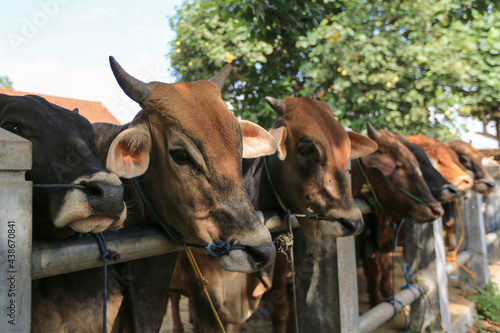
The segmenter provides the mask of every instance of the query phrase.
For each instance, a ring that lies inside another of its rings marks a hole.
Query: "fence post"
[[[0,266],[1,277],[0,286],[0,332],[29,332],[31,323],[31,244],[32,240],[31,225],[32,212],[31,208],[32,202],[32,188],[30,182],[25,181],[24,172],[31,169],[31,143],[0,128]]]
[[[431,223],[419,224],[412,220],[405,221],[405,256],[409,264],[410,269],[409,274],[410,281],[415,281],[418,285],[418,280],[428,280],[430,288],[427,291],[427,298],[432,307],[432,309],[423,297],[414,302],[411,306],[410,322],[413,327],[418,329],[422,327],[423,330],[430,322],[435,321],[432,330],[439,332],[444,328],[445,331],[451,332],[451,322],[448,304],[448,282],[445,268],[446,266],[443,233],[442,219],[440,218]],[[439,324],[434,314],[434,310],[436,313],[443,327]]]
[[[309,237],[300,229],[294,229],[295,243],[294,247],[296,276],[297,306],[296,313],[298,317],[299,332],[325,332],[354,333],[359,332],[359,319],[355,248],[354,237],[334,238],[319,234],[314,237]],[[350,164],[348,164],[348,177],[350,181]]]
[[[495,179],[496,189],[492,193],[483,196],[483,202],[485,206],[484,217],[485,228],[487,233],[496,232],[498,235],[498,230],[500,230],[500,166],[488,166],[487,169],[488,173]],[[494,242],[488,250],[488,259],[493,262],[500,261],[500,242]]]
[[[488,284],[489,280],[488,254],[487,250],[486,233],[484,222],[484,217],[481,209],[482,207],[482,197],[477,193],[469,190],[466,196],[462,196],[459,200],[462,212],[464,225],[465,238],[464,247],[472,252],[473,256],[470,263],[470,267],[475,276],[474,282],[476,287],[483,288]]]

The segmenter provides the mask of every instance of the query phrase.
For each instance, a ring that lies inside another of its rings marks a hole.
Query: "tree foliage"
[[[402,132],[432,134],[445,138],[455,135],[454,125],[459,116],[478,116],[498,109],[500,74],[498,54],[499,12],[492,4],[481,1],[467,2],[452,0],[427,1],[365,0],[354,2],[326,1],[259,1],[199,0],[185,2],[171,20],[172,27],[177,33],[177,39],[172,42],[170,56],[176,78],[188,81],[210,77],[228,61],[234,60],[236,67],[232,72],[231,83],[224,96],[234,108],[235,114],[269,127],[275,116],[264,101],[264,97],[309,96],[319,98],[332,105],[334,114],[343,124],[359,131],[367,120],[380,128],[384,127]]]
[[[0,87],[12,88],[13,86],[13,82],[7,77],[9,76],[4,76],[0,75]]]

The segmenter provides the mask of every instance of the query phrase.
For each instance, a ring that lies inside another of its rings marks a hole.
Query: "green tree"
[[[233,105],[235,114],[268,126],[275,117],[263,101],[263,96],[316,96],[333,106],[334,114],[345,125],[359,131],[367,120],[378,126],[410,133],[434,134],[444,138],[454,135],[454,125],[458,116],[465,115],[483,100],[489,105],[485,95],[478,96],[478,83],[473,84],[470,71],[475,67],[473,61],[485,61],[484,46],[475,46],[479,51],[464,53],[464,32],[468,32],[473,39],[483,21],[499,12],[492,6],[478,6],[484,2],[472,1],[465,12],[462,1],[442,0],[435,2],[420,0],[410,2],[369,0],[360,2],[328,2],[321,5],[313,1],[304,1],[309,5],[300,7],[293,1],[289,8],[300,8],[294,14],[281,7],[284,3],[276,1],[278,11],[256,6],[256,2],[242,0],[231,6],[228,0],[211,1],[201,0],[185,3],[171,20],[171,25],[177,32],[177,40],[172,42],[170,56],[177,79],[192,80],[209,77],[234,57],[237,67],[232,74],[232,82],[224,96]],[[481,66],[476,81],[485,73]],[[315,20],[311,19],[310,13],[316,13]],[[470,18],[469,11],[476,16]]]
[[[9,76],[4,76],[0,75],[0,87],[4,87],[11,88],[13,87],[13,82],[7,77]]]

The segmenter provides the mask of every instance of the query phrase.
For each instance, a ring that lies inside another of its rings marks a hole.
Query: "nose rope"
[[[385,211],[382,206],[375,194],[374,188],[369,181],[368,177],[366,174],[360,161],[360,159],[356,159],[355,167],[362,181],[363,185],[362,190],[361,188],[361,193],[365,194],[369,192],[371,196],[368,201],[372,205],[376,204],[385,214]],[[425,206],[425,207],[429,207],[429,204],[397,185],[393,182],[387,177],[382,174],[378,169],[373,169],[374,173],[379,177],[403,193],[417,202]]]
[[[291,222],[291,213],[284,203],[284,202],[279,195],[272,181],[269,169],[267,160],[267,156],[264,156],[263,159],[266,172],[269,182],[276,198],[279,204],[285,213],[285,218],[288,230],[287,233],[280,234],[275,241],[279,241],[276,247],[288,258],[287,250],[290,252],[290,260],[292,275],[292,286],[294,306],[295,311],[294,312],[296,332],[299,333],[299,323],[297,313],[297,304],[296,281],[296,274],[294,260],[294,240]],[[307,208],[307,213],[304,217],[314,214],[318,220],[320,215],[315,214],[311,208]],[[296,216],[305,214],[294,214]]]
[[[181,236],[170,226],[163,220],[154,208],[143,190],[139,177],[134,177],[134,182],[139,193],[144,202],[157,221],[171,238],[179,245],[184,247],[184,250],[198,281],[198,285],[204,292],[211,309],[222,332],[226,333],[225,329],[206,287],[208,285],[208,281],[203,275],[191,251],[190,247],[205,248],[211,256],[218,258],[228,254],[233,250],[244,250],[246,246],[234,246],[220,239],[217,244],[213,243],[208,244],[206,247],[202,245],[189,243],[182,240]]]
[[[137,189],[142,199],[155,219],[170,237],[177,245],[182,246],[185,244],[190,247],[201,248],[205,248],[210,255],[218,258],[228,254],[234,250],[245,250],[247,246],[240,245],[234,246],[228,243],[221,239],[216,243],[211,243],[205,246],[203,245],[185,242],[177,231],[165,222],[154,208],[145,193],[139,178],[135,176],[133,179]]]
[[[84,185],[76,184],[33,184],[33,188],[42,188],[51,189],[68,188],[79,189],[83,190],[87,189]]]
[[[120,260],[121,256],[117,251],[109,250],[107,246],[106,239],[103,233],[92,233],[98,243],[101,254],[101,259],[103,262],[103,282],[104,286],[103,293],[103,333],[107,333],[107,261],[108,259],[116,262]]]

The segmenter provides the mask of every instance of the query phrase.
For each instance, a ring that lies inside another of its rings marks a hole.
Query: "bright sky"
[[[174,82],[168,73],[169,62],[165,56],[167,52],[167,43],[175,37],[169,26],[168,19],[175,13],[174,7],[181,4],[182,0],[154,0],[150,1],[112,0],[92,0],[88,1],[66,0],[30,0],[26,1],[4,1],[0,13],[0,75],[6,75],[13,81],[15,90],[102,102],[122,123],[129,122],[140,109],[137,104],[129,99],[120,89],[110,70],[108,58],[111,54],[132,75],[146,82],[153,81]]]
[[[146,1],[116,0],[27,0],[23,1],[4,1],[0,13],[0,75],[6,75],[13,81],[15,90],[102,102],[121,123],[129,122],[141,108],[123,93],[116,82],[109,67],[108,56],[113,55],[126,71],[135,77],[146,82],[152,81],[173,82],[173,78],[169,77],[169,62],[166,57],[167,51],[167,43],[176,37],[168,25],[168,20],[175,12],[173,7],[181,5],[182,0],[150,0]],[[482,130],[479,123],[466,122],[471,132],[462,136],[464,141],[472,140],[473,145],[479,148],[497,148],[497,142],[472,133]]]

